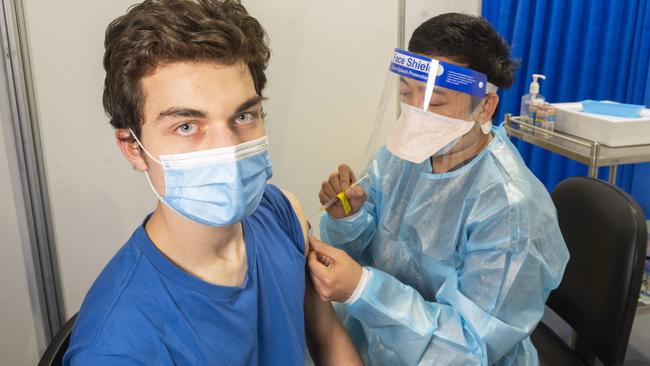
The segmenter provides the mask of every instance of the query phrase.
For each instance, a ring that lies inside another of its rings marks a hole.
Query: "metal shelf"
[[[598,167],[610,167],[609,182],[615,185],[617,165],[628,164],[650,162],[650,144],[644,145],[617,147],[612,147],[593,141],[556,131],[549,131],[527,123],[522,117],[506,114],[505,127],[508,135],[519,139],[579,162],[588,166],[590,177],[598,177]]]

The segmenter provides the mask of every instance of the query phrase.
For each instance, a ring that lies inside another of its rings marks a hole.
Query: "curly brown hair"
[[[105,52],[103,62],[106,73],[103,96],[103,105],[113,128],[131,128],[139,137],[142,115],[143,98],[140,83],[143,77],[151,73],[162,63],[181,61],[208,61],[228,65],[243,62],[247,64],[253,79],[256,91],[261,97],[266,81],[265,71],[270,56],[268,37],[258,21],[250,16],[239,0],[147,0],[130,8],[127,13],[111,22],[105,33]]]

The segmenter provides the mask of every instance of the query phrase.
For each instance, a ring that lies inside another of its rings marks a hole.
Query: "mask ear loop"
[[[488,121],[481,123],[481,129],[484,134],[489,134],[491,131],[493,125],[492,120],[492,119],[488,120]],[[487,82],[486,89],[486,97],[487,95],[488,94],[496,94],[498,90],[497,86],[489,82]]]
[[[482,132],[487,135],[488,134],[491,132],[493,126],[492,121],[493,120],[488,120],[488,121],[481,123],[480,127],[481,127]]]
[[[143,145],[140,141],[135,134],[132,129],[129,129],[131,136],[133,137],[140,147],[147,155],[150,158],[154,161],[161,165],[163,165],[163,163],[159,160],[155,158],[145,149]]]
[[[488,93],[489,94],[494,94],[498,91],[498,87],[497,86],[493,84],[488,82],[486,88],[486,96],[478,107],[484,106],[486,102]],[[488,134],[491,132],[493,125],[492,119],[482,123],[479,123],[482,131],[484,134]]]
[[[164,203],[165,203],[164,199],[156,190],[153,185],[149,175],[147,171],[144,172],[144,173],[150,186],[150,187],[156,196],[158,200]]]
[[[478,124],[483,134],[489,134],[492,128],[492,120],[489,120],[485,122],[480,122],[477,115],[475,119],[474,117],[479,110],[485,105],[486,99],[487,98],[483,98],[475,108],[475,109],[471,111],[469,121],[473,121],[473,123]],[[473,97],[471,98],[475,98],[477,97]]]
[[[490,119],[484,122],[479,122],[479,123],[482,133],[486,135],[490,133],[492,129],[492,120]],[[484,98],[481,102],[477,108],[477,109],[482,108],[484,107],[486,102],[487,98]]]
[[[154,161],[163,166],[162,162],[152,156],[144,147],[140,141],[136,136],[132,129],[129,129],[131,135],[136,141],[142,150]],[[158,199],[159,200],[164,203],[164,200],[162,196],[158,193],[153,184],[148,173],[148,171],[144,171],[144,173],[150,186],[150,187]]]

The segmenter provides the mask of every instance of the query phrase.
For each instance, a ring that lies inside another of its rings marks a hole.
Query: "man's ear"
[[[498,95],[495,93],[490,93],[486,95],[485,101],[482,104],[480,113],[478,119],[479,123],[486,122],[493,119],[493,116],[496,110],[498,105],[499,99]]]
[[[148,168],[144,159],[142,150],[136,140],[131,134],[130,129],[115,129],[116,142],[124,157],[128,160],[135,170],[142,171],[146,171]]]

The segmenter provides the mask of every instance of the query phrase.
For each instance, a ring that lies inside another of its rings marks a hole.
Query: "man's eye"
[[[257,117],[257,113],[249,112],[243,112],[245,113],[240,113],[237,117],[235,122],[238,124],[249,124],[255,121]]]
[[[177,133],[178,132],[182,135],[188,135],[194,132],[196,128],[194,124],[192,123],[184,123],[182,124],[176,128]]]

